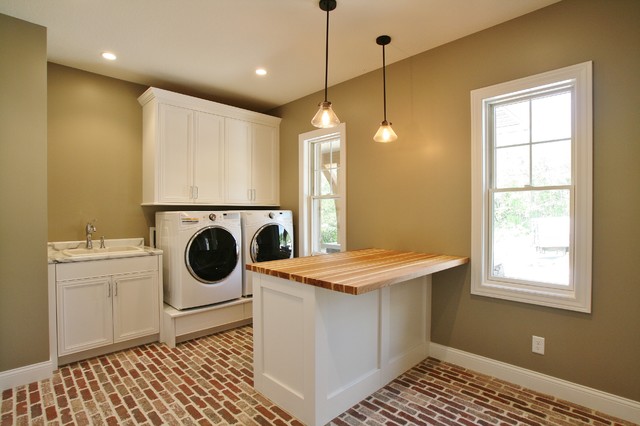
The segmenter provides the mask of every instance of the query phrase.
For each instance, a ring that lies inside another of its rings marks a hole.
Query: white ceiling
[[[323,89],[324,75],[326,13],[319,9],[318,0],[0,0],[0,13],[47,27],[49,61],[100,74],[146,85],[168,88],[183,87],[223,102],[260,111],[264,111]],[[386,59],[389,64],[554,3],[560,0],[337,0],[337,8],[330,13],[329,64],[329,86],[334,85],[379,68],[382,64],[381,48],[374,42],[377,36],[388,33],[393,39],[386,49]],[[109,62],[99,57],[102,51],[111,51],[118,55],[117,61]],[[257,67],[266,67],[268,75],[260,78],[254,74]]]

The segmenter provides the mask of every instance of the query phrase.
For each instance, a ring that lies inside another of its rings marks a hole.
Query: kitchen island
[[[427,357],[430,337],[431,274],[467,263],[470,259],[463,257],[374,249],[366,249],[323,255],[249,264],[246,269],[253,274],[254,296],[253,306],[254,338],[254,385],[257,390],[309,426],[325,424]]]

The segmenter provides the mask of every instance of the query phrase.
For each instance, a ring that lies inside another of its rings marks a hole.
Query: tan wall
[[[47,174],[46,117],[47,113],[46,72],[46,28],[0,14],[0,371],[5,371],[49,360],[48,328],[47,257],[46,249],[47,227]]]
[[[640,401],[640,342],[638,338],[640,281],[633,265],[640,257],[638,244],[640,204],[638,159],[640,155],[638,116],[640,76],[639,39],[640,1],[565,0],[553,6],[392,65],[388,69],[388,116],[400,138],[396,144],[378,145],[371,140],[382,117],[381,74],[379,70],[330,89],[329,96],[340,118],[347,123],[348,149],[348,242],[351,249],[371,246],[470,255],[470,131],[469,92],[473,89],[589,60],[594,60],[594,219],[593,314],[588,315],[470,296],[468,267],[438,274],[434,280],[433,340],[438,343],[521,366]],[[49,64],[49,240],[82,239],[85,221],[97,218],[98,234],[109,238],[145,236],[154,212],[140,208],[141,113],[136,98],[146,87]],[[46,195],[38,190],[46,164],[27,176],[23,170],[35,170],[31,155],[40,156],[46,151],[39,146],[34,150],[0,157],[3,204],[21,208],[20,213],[45,215],[33,231],[15,225],[15,210],[0,210],[1,232],[11,223],[11,248],[1,239],[0,356],[4,357],[4,342],[27,340],[31,350],[19,354],[21,366],[40,361],[46,348],[35,342],[46,341],[46,294],[32,285],[9,287],[16,280],[4,271],[11,262],[40,275],[23,256],[4,256],[19,241],[28,241],[28,247],[38,246],[23,236],[40,236],[42,248],[46,239]],[[281,205],[298,211],[298,134],[312,129],[309,123],[322,96],[319,92],[271,112],[284,118],[281,128]],[[530,340],[533,333],[547,338],[546,356],[530,354]],[[38,309],[32,324],[4,326],[34,305]],[[4,197],[17,178],[39,180],[26,191]],[[14,367],[15,361],[0,361],[0,370]],[[1,131],[12,119],[0,114]],[[44,44],[32,48],[44,56]],[[3,84],[6,67],[0,66]],[[0,145],[5,149],[4,133]]]
[[[329,96],[340,119],[347,123],[348,167],[348,248],[375,247],[470,255],[470,90],[590,60],[594,62],[594,178],[593,314],[583,314],[470,295],[469,266],[436,274],[433,289],[432,341],[640,401],[640,279],[636,269],[640,254],[640,185],[640,125],[640,24],[640,1],[566,0],[549,7],[394,64],[387,68],[388,117],[399,137],[397,143],[386,145],[374,143],[372,138],[382,117],[381,70],[330,88]],[[309,123],[323,94],[317,93],[272,111],[283,118],[281,126],[281,207],[298,210],[298,134],[313,129]],[[546,337],[546,354],[542,356],[531,353],[531,334]],[[395,49],[393,40],[387,51]]]
[[[81,240],[85,238],[85,224],[97,218],[95,239],[101,236],[108,238],[148,237],[148,229],[141,203],[142,110],[136,99],[147,87],[51,63],[48,66],[48,141],[49,241]]]

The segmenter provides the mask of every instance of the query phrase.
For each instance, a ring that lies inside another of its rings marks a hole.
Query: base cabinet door
[[[114,342],[119,342],[159,332],[159,313],[157,281],[156,274],[147,273],[113,277],[113,324]]]
[[[58,355],[65,355],[106,345],[113,342],[112,309],[110,277],[99,277],[58,283],[57,292]]]
[[[56,267],[56,309],[58,341],[58,356],[62,357],[127,341],[154,335],[160,333],[161,281],[161,273],[158,266],[162,264],[162,256],[143,256],[137,257],[89,262],[61,263]]]

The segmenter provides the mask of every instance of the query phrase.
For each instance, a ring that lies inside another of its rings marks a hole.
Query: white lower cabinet
[[[142,257],[59,264],[56,270],[58,356],[68,355],[159,333],[160,308],[158,268],[158,256]]]

